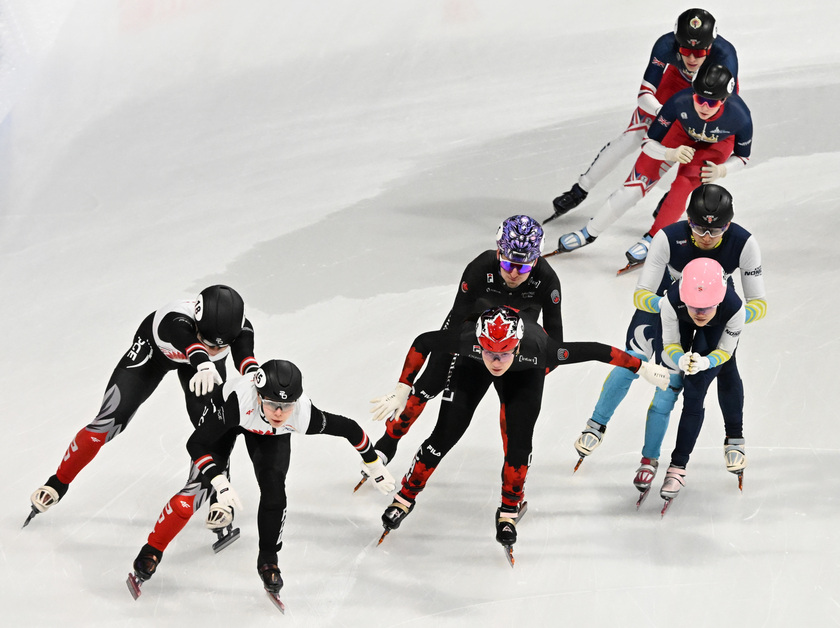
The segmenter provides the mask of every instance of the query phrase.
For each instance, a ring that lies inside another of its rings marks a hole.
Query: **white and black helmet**
[[[301,372],[294,363],[284,360],[268,360],[255,373],[254,382],[259,394],[262,398],[278,402],[289,403],[297,401],[303,393],[302,378]]]

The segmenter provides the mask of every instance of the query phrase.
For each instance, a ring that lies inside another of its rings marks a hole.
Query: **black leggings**
[[[167,373],[172,370],[177,370],[180,384],[184,392],[187,411],[193,426],[197,425],[205,408],[207,397],[199,397],[189,390],[189,382],[196,372],[195,367],[187,363],[176,363],[163,356],[155,346],[151,329],[151,315],[142,322],[136,333],[134,342],[115,368],[108,382],[99,413],[87,427],[89,431],[105,435],[105,442],[109,442],[126,428],[141,405],[151,396]],[[224,381],[226,377],[225,361],[221,360],[213,363]]]
[[[261,553],[275,553],[282,548],[282,536],[286,515],[287,500],[285,486],[285,481],[290,462],[291,444],[291,434],[276,436],[260,435],[244,431],[244,438],[260,490],[260,500],[257,518],[259,537],[259,548]]]
[[[692,375],[685,375],[683,382],[683,407],[680,417],[675,447],[671,457],[671,465],[686,467],[700,433],[705,418],[705,399],[713,379],[718,378],[718,397],[724,420],[726,436],[740,438],[743,433],[743,401],[745,396],[734,353],[729,360],[720,366]],[[686,323],[681,323],[681,332],[684,350],[691,350],[707,356],[717,345],[724,330],[723,326],[707,327],[693,329]]]
[[[457,443],[469,427],[476,408],[492,383],[500,399],[500,425],[504,447],[504,464],[502,472],[502,501],[514,506],[521,501],[525,477],[530,463],[534,427],[540,411],[545,375],[542,369],[510,371],[499,377],[492,376],[483,363],[470,358],[460,357],[453,370],[447,393],[442,400],[438,419],[433,431],[417,452],[414,463],[403,481],[403,495],[413,500],[424,487],[429,477],[443,458]]]

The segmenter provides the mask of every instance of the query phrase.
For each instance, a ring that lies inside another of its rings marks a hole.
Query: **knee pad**
[[[194,504],[195,500],[194,496],[188,496],[179,494],[171,497],[169,504],[173,513],[174,514],[183,519],[189,519],[194,513]]]
[[[669,415],[675,406],[680,390],[670,387],[664,391],[657,389],[655,392],[654,397],[650,407],[652,411],[662,414]]]

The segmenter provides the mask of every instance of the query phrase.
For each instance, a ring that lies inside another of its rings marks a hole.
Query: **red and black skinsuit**
[[[493,307],[507,305],[518,310],[521,316],[536,323],[542,313],[542,326],[551,337],[559,342],[563,340],[563,330],[561,310],[561,285],[556,273],[546,260],[537,260],[527,279],[516,288],[508,288],[501,274],[497,250],[488,250],[476,257],[464,270],[452,308],[441,329],[457,328],[467,319],[473,319],[482,312]],[[427,402],[434,398],[444,390],[452,363],[452,354],[436,351],[428,357],[425,369],[413,384],[413,390],[402,413],[386,423],[386,434],[374,447],[388,454],[388,439],[398,440],[407,433],[422,412]]]
[[[559,342],[548,336],[537,323],[526,319],[524,334],[510,368],[501,376],[493,376],[482,361],[482,353],[475,336],[475,323],[467,322],[458,330],[444,330],[424,333],[415,340],[405,360],[400,382],[410,386],[431,351],[457,355],[433,432],[420,446],[410,469],[403,479],[399,496],[412,504],[442,459],[454,446],[465,432],[479,403],[491,385],[495,388],[500,400],[500,421],[504,450],[504,463],[502,473],[502,505],[515,508],[523,500],[524,484],[530,462],[534,426],[540,413],[545,375],[557,366],[588,361],[598,361],[635,370],[642,364],[640,360],[614,347],[596,342]]]
[[[61,498],[78,474],[97,454],[103,445],[110,441],[125,429],[139,408],[151,395],[168,372],[176,370],[184,393],[188,416],[195,427],[201,417],[206,401],[189,390],[190,379],[195,375],[200,364],[211,360],[224,381],[226,376],[225,358],[231,354],[235,367],[242,374],[258,369],[258,365],[254,355],[254,330],[249,320],[245,319],[242,331],[228,347],[212,357],[199,339],[194,317],[195,301],[185,300],[172,303],[148,315],[137,329],[133,343],[117,365],[108,382],[100,410],[94,420],[79,431],[71,442],[55,474],[45,483],[54,488]]]

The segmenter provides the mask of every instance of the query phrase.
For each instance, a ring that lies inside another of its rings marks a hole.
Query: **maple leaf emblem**
[[[514,327],[511,321],[505,319],[502,313],[498,313],[494,318],[486,323],[486,333],[492,340],[497,341],[504,340],[514,335]]]

